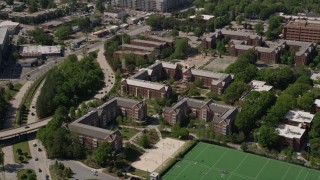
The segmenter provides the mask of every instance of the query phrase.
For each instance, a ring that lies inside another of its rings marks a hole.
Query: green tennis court
[[[187,153],[184,158],[175,164],[167,173],[163,175],[163,180],[169,180],[176,179],[183,180],[187,179],[194,180],[214,180],[218,179],[239,180],[259,179],[264,180],[320,180],[320,171],[306,168],[296,165],[283,162],[238,151],[215,145],[203,143],[199,143]]]

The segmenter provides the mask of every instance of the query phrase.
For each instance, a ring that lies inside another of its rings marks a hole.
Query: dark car
[[[43,150],[40,148],[38,148],[38,151],[41,152]]]
[[[29,126],[25,126],[25,129],[31,128]]]
[[[39,167],[38,172],[42,172],[42,171]]]

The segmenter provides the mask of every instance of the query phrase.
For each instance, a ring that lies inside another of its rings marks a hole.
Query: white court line
[[[213,167],[223,158],[227,151],[228,153],[229,149],[226,149],[228,150],[224,152],[220,157],[211,167],[209,165],[210,168],[208,170],[205,174],[207,174],[212,168]],[[201,180],[206,176],[201,176],[203,177],[199,180]]]
[[[282,179],[283,180],[286,176],[289,171],[290,167],[291,169],[291,163],[287,170]]]
[[[256,180],[257,178],[265,167],[268,163],[270,160],[269,158],[268,160],[265,164],[261,169],[258,174],[255,178]]]
[[[248,157],[248,153],[244,159],[243,157],[243,159],[236,168],[237,169],[234,169],[231,173],[232,175],[233,172],[237,172],[236,171],[243,163],[247,158]],[[229,179],[232,177],[230,176],[227,178]]]
[[[300,175],[303,169],[304,168],[300,167],[301,169],[297,177],[296,178],[297,180]]]
[[[189,162],[190,163],[186,166],[185,167],[184,169],[180,171],[181,172],[177,175],[178,176],[174,178],[177,179],[180,175],[181,173],[182,175],[182,171],[183,173],[186,168],[187,170],[187,166],[188,167],[192,164]],[[202,150],[194,159],[195,159],[201,155],[210,145],[208,143],[207,147]],[[192,161],[191,160],[191,162],[192,162]]]

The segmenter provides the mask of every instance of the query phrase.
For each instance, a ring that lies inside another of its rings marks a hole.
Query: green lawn
[[[122,134],[123,139],[126,140],[127,140],[134,136],[138,131],[134,129],[125,128],[121,128],[120,130]]]
[[[31,155],[28,142],[27,141],[24,141],[17,143],[13,145],[13,149],[14,159],[16,163],[18,163],[27,162],[31,157]],[[19,155],[17,152],[18,149],[21,149],[22,151],[23,152]],[[22,161],[19,160],[19,156],[21,156],[25,159]]]
[[[17,176],[18,180],[24,180],[29,179],[31,180],[32,178],[33,175],[35,177],[33,178],[34,180],[38,179],[36,177],[35,171],[31,169],[22,169],[18,171]]]
[[[238,151],[220,146],[203,143],[199,143],[170,169],[167,173],[163,175],[163,180],[176,179],[193,179],[203,180],[216,179],[243,180],[255,179],[264,180],[279,179],[288,180],[299,179],[312,180],[320,178],[320,171],[309,169],[304,167],[275,160],[251,154]]]

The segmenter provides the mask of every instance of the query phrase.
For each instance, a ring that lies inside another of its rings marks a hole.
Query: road
[[[86,166],[80,162],[72,160],[63,160],[58,162],[61,162],[66,166],[71,168],[75,174],[74,175],[72,179],[84,180],[85,179],[91,179],[110,180],[119,180],[119,178],[106,174],[102,172],[102,169],[98,169],[97,172],[97,176],[92,174],[92,168],[90,168]]]
[[[112,88],[114,86],[115,80],[114,72],[109,64],[106,59],[104,55],[104,49],[102,46],[99,50],[97,58],[97,63],[98,61],[99,65],[103,72],[104,76],[104,81],[105,83],[102,90],[98,91],[100,92],[94,96],[94,98],[99,99],[103,98]]]
[[[37,100],[41,92],[41,88],[43,87],[45,80],[42,80],[44,81],[40,84],[35,93],[29,108],[27,123],[28,124],[37,122],[40,119],[37,116],[36,105]]]
[[[34,169],[35,170],[37,177],[37,179],[46,179],[46,175],[48,175],[50,178],[51,179],[50,175],[49,166],[52,162],[52,160],[48,159],[46,155],[46,153],[44,147],[40,141],[36,139],[32,140],[30,140],[28,141],[31,155],[32,157],[33,158],[29,160],[29,163],[33,162],[34,166],[33,170]],[[33,143],[37,144],[36,145],[34,148]],[[42,149],[40,150],[42,151],[38,151],[38,148]],[[40,168],[42,172],[38,172]],[[34,159],[38,158],[38,160],[37,161]]]
[[[50,117],[46,119],[41,121],[35,122],[37,123],[30,124],[16,128],[13,128],[0,131],[0,140],[3,139],[12,138],[10,137],[18,136],[20,134],[24,134],[28,132],[32,132],[36,131],[40,128],[47,125],[46,124],[53,118],[51,117]]]

